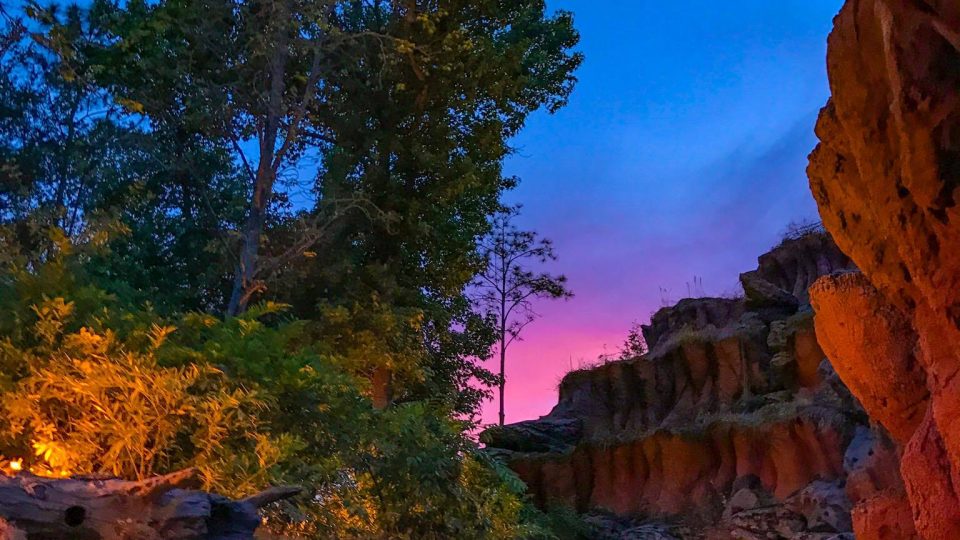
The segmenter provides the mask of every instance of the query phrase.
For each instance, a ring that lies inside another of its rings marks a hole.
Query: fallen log
[[[0,540],[58,540],[65,539],[88,540],[250,540],[260,523],[257,508],[295,495],[302,490],[296,487],[276,487],[239,501],[197,490],[199,484],[195,470],[189,469],[142,481],[127,481],[113,478],[81,477],[58,479],[45,478],[26,473],[9,476],[0,475]]]

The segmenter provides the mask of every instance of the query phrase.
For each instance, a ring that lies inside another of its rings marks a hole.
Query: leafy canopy
[[[180,0],[118,2],[95,0],[87,8],[29,5],[25,16],[0,7],[0,388],[1,455],[41,474],[103,473],[139,478],[188,466],[200,468],[207,488],[238,497],[275,483],[303,483],[309,492],[300,500],[273,508],[267,518],[270,531],[315,538],[506,538],[547,536],[543,517],[529,506],[515,477],[479,452],[467,433],[486,388],[498,380],[481,365],[496,337],[495,327],[477,311],[468,286],[489,262],[476,250],[513,179],[502,174],[510,141],[533,111],[561,108],[573,87],[578,37],[568,13],[548,14],[543,1],[261,1]]]

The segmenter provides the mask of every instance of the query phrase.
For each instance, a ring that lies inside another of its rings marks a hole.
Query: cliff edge
[[[932,540],[960,538],[960,366],[960,150],[960,3],[943,0],[849,0],[837,18],[828,45],[828,68],[832,97],[820,115],[816,130],[821,143],[810,157],[808,177],[826,227],[862,271],[861,275],[825,277],[811,289],[818,335],[840,374],[871,416],[893,435],[910,506],[896,512],[901,524],[912,522],[921,537]],[[867,500],[854,510],[858,538],[907,538],[885,529],[892,497]]]
[[[760,258],[758,268],[741,276],[746,296],[736,299],[712,298],[686,299],[655,314],[643,331],[650,350],[646,355],[568,374],[561,382],[557,407],[541,419],[488,430],[482,435],[490,450],[501,458],[528,484],[537,504],[569,506],[597,521],[601,515],[630,524],[653,519],[673,525],[657,534],[662,538],[731,538],[735,537],[832,538],[852,531],[851,502],[885,490],[902,491],[895,460],[889,456],[894,445],[883,429],[872,429],[864,412],[837,377],[818,342],[806,289],[820,276],[856,270],[825,232],[788,240]],[[609,538],[629,538],[626,524],[620,530],[607,526]],[[848,478],[861,477],[855,493],[848,492]]]

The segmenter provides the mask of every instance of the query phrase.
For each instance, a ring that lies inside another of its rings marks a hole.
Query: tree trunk
[[[499,395],[500,399],[499,420],[499,426],[505,425],[505,407],[504,403],[505,387],[505,363],[507,342],[508,322],[508,314],[507,309],[508,297],[507,286],[510,269],[509,263],[506,260],[506,253],[501,253],[501,270],[500,309],[500,374]],[[506,244],[502,240],[501,244]]]
[[[256,274],[258,259],[260,238],[263,227],[265,215],[265,208],[254,203],[251,207],[249,215],[243,230],[241,251],[235,274],[231,296],[226,313],[230,316],[237,316],[245,311],[252,295],[256,292]]]
[[[501,337],[500,352],[500,370],[499,393],[499,425],[502,426],[505,424],[505,408],[504,404],[505,382],[505,336]]]
[[[227,311],[227,316],[235,316],[244,312],[251,298],[262,286],[256,279],[260,240],[266,219],[267,210],[273,195],[273,188],[281,162],[288,146],[296,135],[297,124],[288,127],[287,137],[282,148],[278,150],[277,145],[281,131],[281,119],[283,115],[283,105],[284,81],[288,59],[287,47],[290,37],[281,25],[277,33],[269,66],[269,97],[259,142],[259,163],[255,176],[249,213],[243,230],[241,253],[235,273],[233,288]],[[270,5],[275,9],[278,20],[284,20],[289,11],[285,2],[275,2]]]
[[[243,500],[235,501],[216,495],[188,489],[198,484],[196,471],[191,469],[142,481],[77,477],[62,479],[41,478],[27,473],[10,476],[0,475],[0,540],[47,540],[60,539],[95,540],[151,540],[155,539],[188,540],[234,540],[251,539],[260,523],[257,508],[300,493],[301,489],[294,487],[274,488]]]
[[[392,370],[384,366],[380,366],[375,369],[371,377],[372,393],[372,399],[374,407],[379,410],[383,410],[389,407],[392,401],[392,379],[393,375]]]

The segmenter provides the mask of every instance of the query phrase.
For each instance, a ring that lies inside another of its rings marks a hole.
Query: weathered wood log
[[[0,475],[0,540],[50,540],[59,539],[94,540],[232,540],[251,539],[260,522],[257,508],[296,495],[301,490],[295,487],[276,487],[239,501],[196,490],[199,484],[195,470],[189,469],[143,481],[129,481],[88,477],[76,477],[61,479],[42,478],[26,473],[10,476]]]

